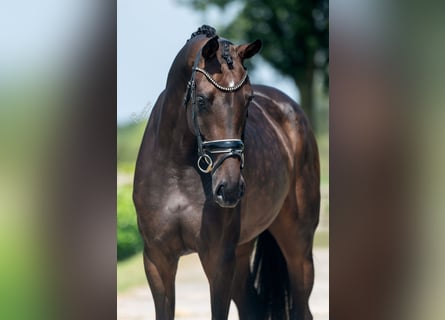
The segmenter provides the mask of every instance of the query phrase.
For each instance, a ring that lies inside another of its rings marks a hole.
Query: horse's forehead
[[[225,78],[229,81],[234,82],[228,85],[231,86],[236,82],[240,80],[245,71],[245,69],[240,58],[239,57],[236,50],[236,45],[226,40],[221,44],[217,54],[217,59],[221,67],[223,74],[223,78]]]

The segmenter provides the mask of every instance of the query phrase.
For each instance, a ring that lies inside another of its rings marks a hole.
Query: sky
[[[119,124],[142,121],[147,119],[150,111],[160,93],[164,89],[168,72],[175,56],[193,32],[204,23],[215,27],[231,20],[237,8],[232,6],[222,14],[215,9],[205,13],[194,10],[187,6],[179,4],[176,0],[160,1],[134,0],[117,0],[117,120]],[[291,79],[285,79],[260,59],[256,59],[257,67],[250,75],[252,82],[272,85],[280,89],[298,101],[300,96]]]

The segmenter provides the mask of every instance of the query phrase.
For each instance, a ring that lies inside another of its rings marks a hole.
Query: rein
[[[192,111],[192,117],[198,148],[198,155],[197,166],[202,173],[214,173],[220,165],[228,158],[233,157],[239,158],[241,165],[240,164],[241,170],[244,166],[244,144],[242,140],[238,139],[222,139],[218,140],[204,141],[203,137],[199,128],[197,115],[198,109],[196,101],[196,87],[195,76],[197,71],[203,73],[207,80],[211,83],[218,89],[224,92],[233,92],[239,89],[245,82],[248,76],[247,71],[239,82],[233,86],[227,87],[221,85],[205,70],[198,67],[199,62],[201,55],[201,51],[199,51],[194,61],[191,77],[188,83],[184,99],[184,104],[185,108],[191,99]],[[212,156],[216,154],[223,154],[215,163]]]

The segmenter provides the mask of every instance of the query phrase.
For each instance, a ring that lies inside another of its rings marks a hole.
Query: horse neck
[[[168,152],[170,158],[177,159],[180,163],[191,159],[196,153],[196,137],[190,129],[188,125],[187,114],[187,109],[184,105],[184,98],[186,91],[188,82],[191,76],[191,67],[189,57],[195,57],[201,45],[202,39],[198,41],[193,38],[182,48],[176,57],[169,72],[167,80],[166,89],[164,93],[164,100],[161,111],[159,125],[159,138],[162,144],[162,148]],[[192,107],[189,104],[188,108]]]
[[[186,85],[182,84],[172,84],[172,87],[168,86],[165,92],[165,96],[158,121],[158,139],[160,143],[160,149],[167,154],[168,158],[183,163],[188,160],[192,154],[196,154],[196,138],[188,126],[187,117],[187,110],[184,105],[183,100],[186,88]],[[184,89],[183,93],[179,88]]]

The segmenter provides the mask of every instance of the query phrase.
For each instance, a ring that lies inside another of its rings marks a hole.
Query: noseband
[[[192,71],[191,78],[188,83],[184,101],[185,108],[191,98],[192,112],[192,117],[198,148],[198,156],[197,165],[200,171],[204,173],[213,173],[227,158],[234,157],[239,158],[241,165],[240,164],[241,170],[244,166],[244,144],[242,140],[238,139],[227,139],[204,141],[203,137],[200,130],[197,117],[196,89],[195,76],[197,71],[202,73],[218,90],[225,92],[233,92],[239,89],[245,82],[247,78],[247,70],[239,82],[233,86],[227,87],[221,85],[205,70],[198,67],[198,65],[201,55],[201,51],[199,51],[195,59]],[[215,163],[212,155],[223,154]]]

